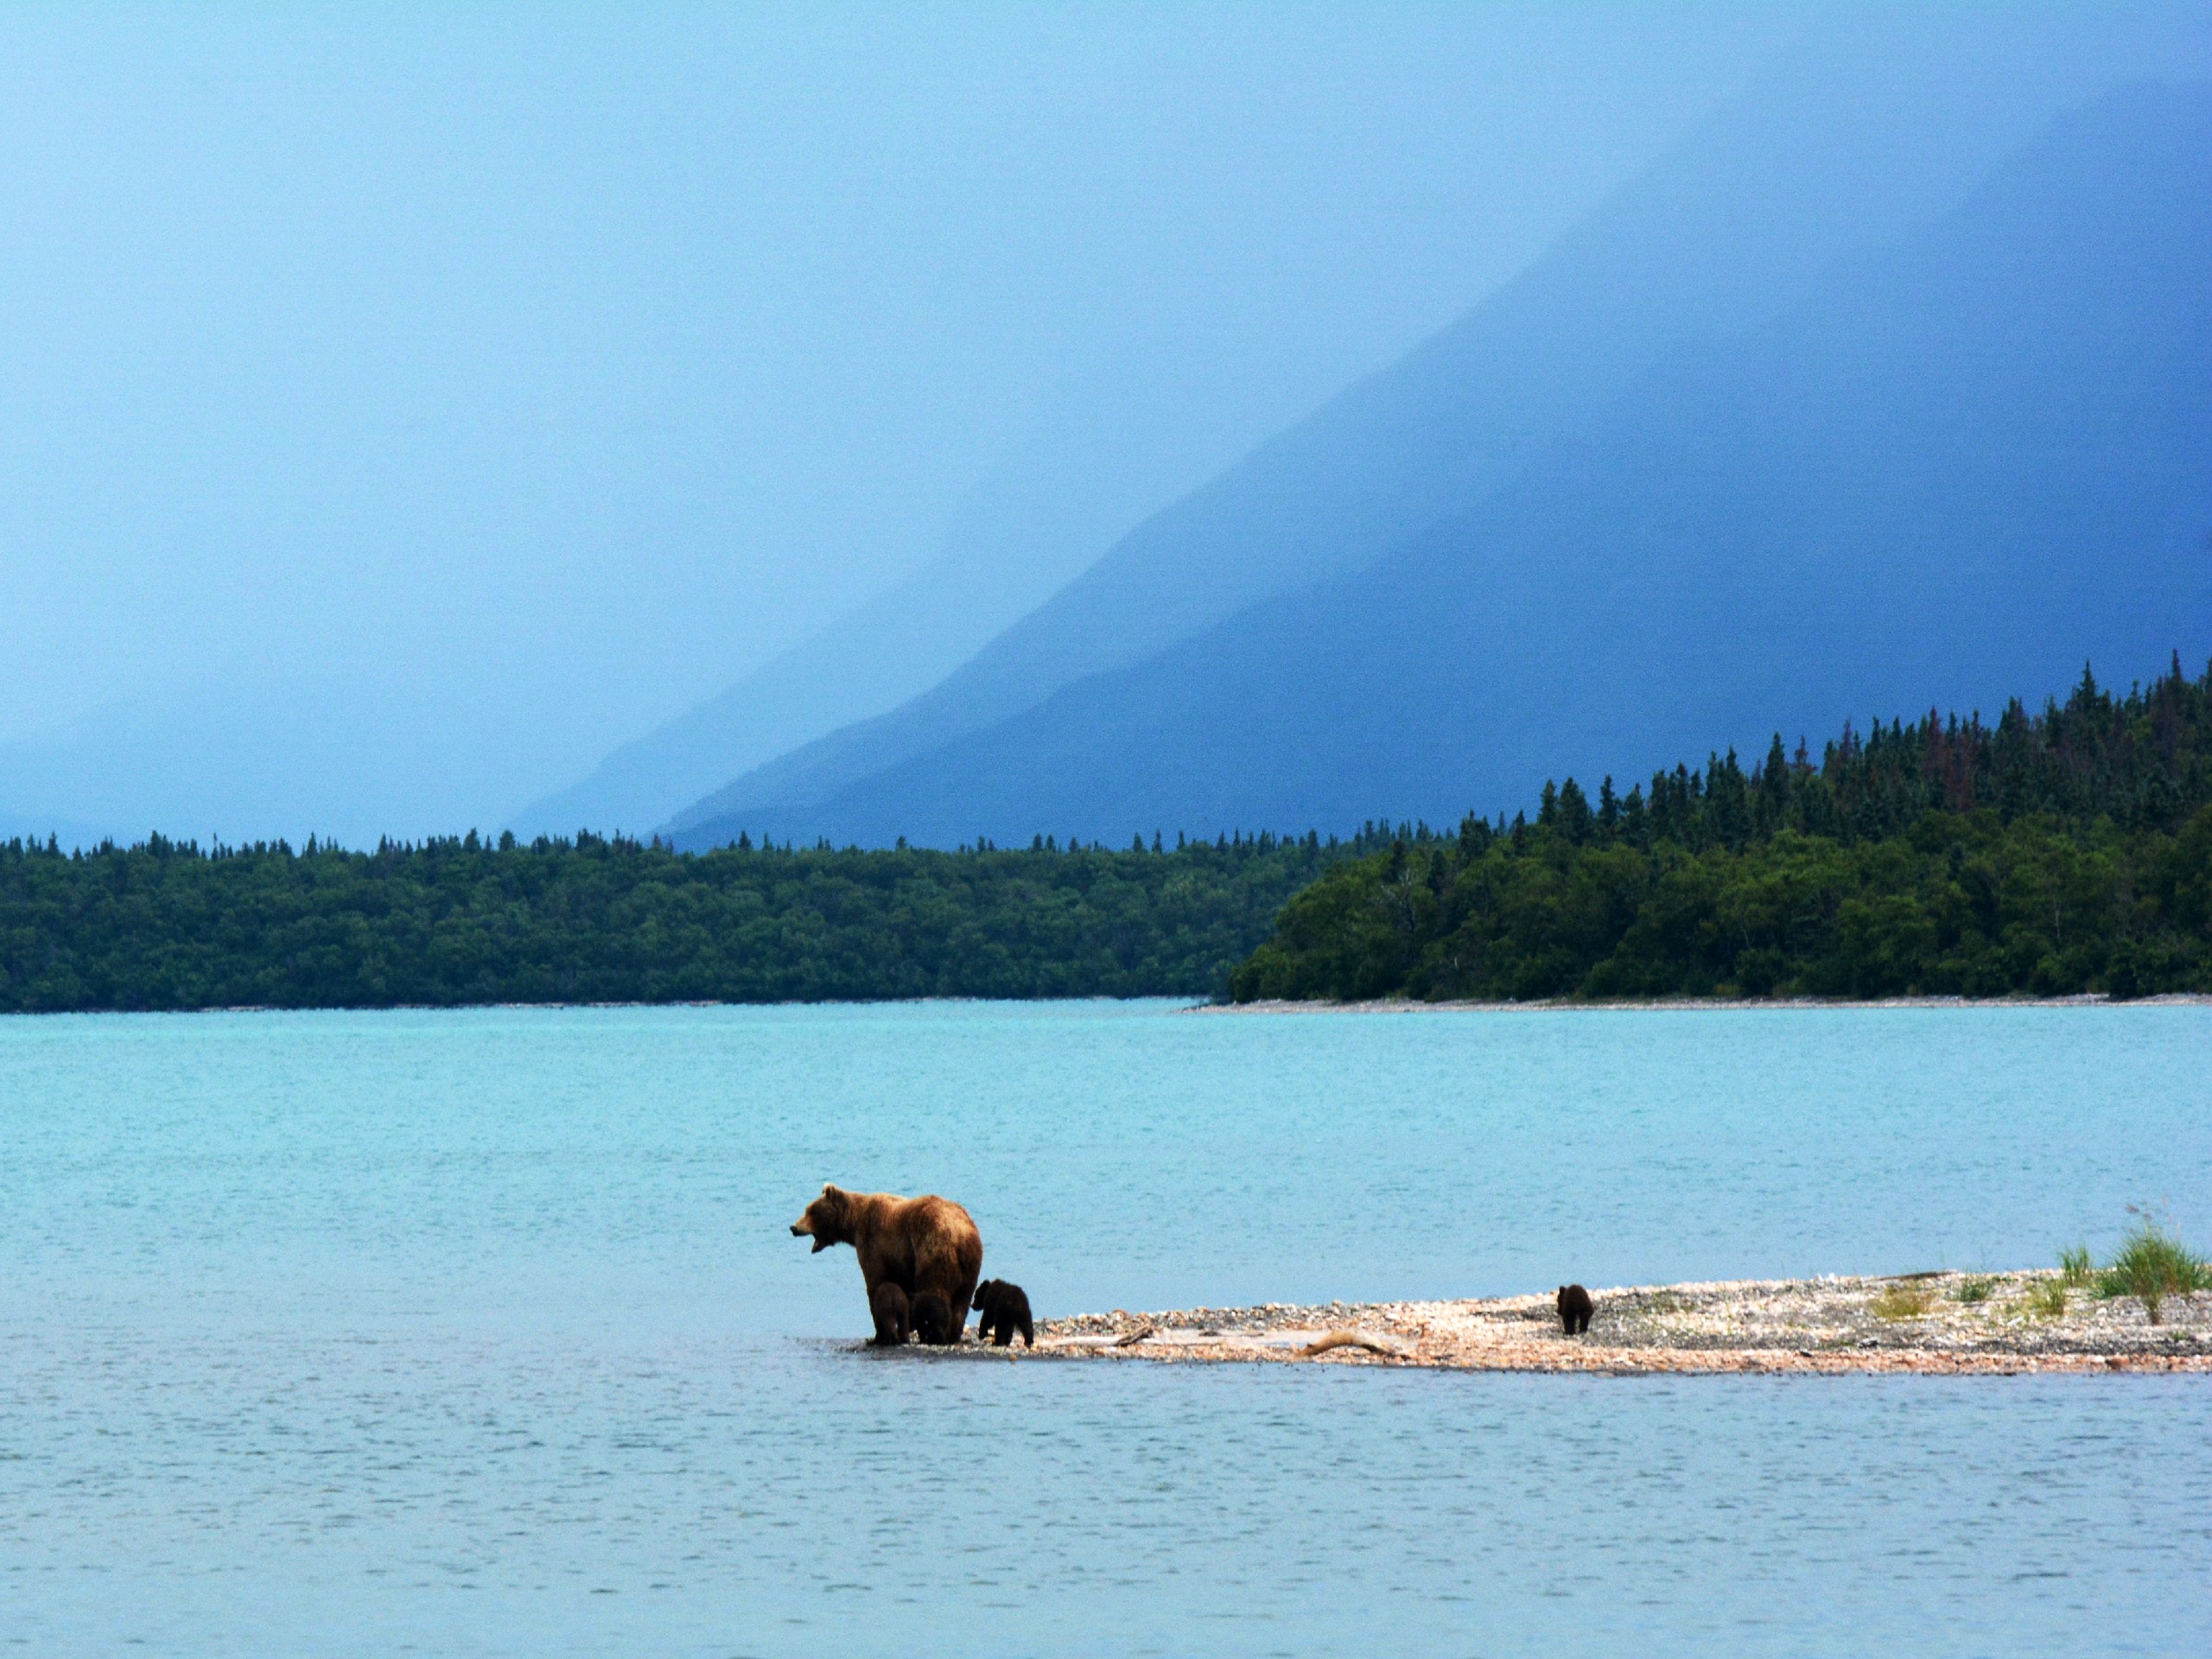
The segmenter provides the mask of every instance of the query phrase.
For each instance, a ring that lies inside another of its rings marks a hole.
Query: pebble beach
[[[1479,1370],[1643,1374],[1802,1372],[1967,1374],[2212,1372],[2212,1292],[2164,1298],[2156,1324],[2136,1297],[2101,1298],[2050,1271],[1697,1282],[1592,1290],[1597,1309],[1586,1334],[1564,1336],[1550,1293],[1496,1299],[1257,1306],[1090,1313],[1039,1322],[1033,1357],[1116,1363],[1311,1363]],[[968,1344],[950,1353],[995,1357],[1023,1352]]]

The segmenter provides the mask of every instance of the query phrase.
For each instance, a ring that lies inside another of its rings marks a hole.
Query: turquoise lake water
[[[856,1350],[868,1319],[850,1252],[813,1255],[785,1229],[823,1181],[958,1197],[985,1232],[988,1271],[1026,1284],[1039,1311],[1479,1294],[1698,1278],[2039,1264],[2076,1239],[2103,1249],[2146,1202],[2201,1246],[2212,1237],[2212,1008],[2173,1007],[1225,1017],[1151,1003],[495,1011],[0,1019],[0,1643],[44,1654],[782,1655],[827,1644],[850,1654],[2200,1654],[2212,1650],[2212,1381],[2200,1378],[1580,1378],[1253,1368],[973,1364]]]

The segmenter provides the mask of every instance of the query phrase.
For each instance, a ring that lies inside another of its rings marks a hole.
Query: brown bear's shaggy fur
[[[1556,1301],[1557,1310],[1561,1319],[1565,1334],[1571,1336],[1586,1332],[1594,1307],[1593,1300],[1587,1290],[1578,1283],[1559,1287]]]
[[[875,1327],[874,1344],[880,1346],[904,1345],[910,1332],[908,1297],[898,1285],[887,1282],[876,1287],[871,1297],[871,1308]]]
[[[949,1345],[957,1342],[965,1319],[956,1322],[950,1306],[940,1297],[931,1292],[923,1292],[914,1297],[912,1304],[914,1331],[918,1339],[925,1344]]]
[[[909,1199],[892,1194],[850,1192],[830,1184],[790,1229],[794,1236],[811,1236],[815,1252],[836,1244],[851,1244],[856,1251],[871,1303],[879,1285],[893,1283],[912,1298],[927,1292],[944,1299],[948,1330],[938,1340],[957,1343],[981,1269],[983,1249],[980,1234],[969,1213],[958,1204],[931,1194]]]
[[[1020,1287],[1004,1281],[987,1280],[977,1285],[973,1306],[982,1315],[978,1330],[979,1339],[994,1341],[1000,1346],[1008,1346],[1016,1330],[1020,1332],[1026,1345],[1034,1347],[1033,1326],[1028,1299]]]

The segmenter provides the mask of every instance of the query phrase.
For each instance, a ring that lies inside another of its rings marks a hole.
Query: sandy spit
[[[1677,1284],[1593,1291],[1598,1310],[1586,1335],[1563,1336],[1550,1294],[1496,1299],[1091,1313],[1040,1322],[1034,1351],[990,1349],[971,1342],[942,1357],[1029,1357],[1109,1363],[1243,1363],[1612,1374],[1879,1373],[1975,1375],[2212,1372],[2212,1292],[2166,1299],[2156,1325],[2136,1298],[2099,1299],[2045,1271]]]

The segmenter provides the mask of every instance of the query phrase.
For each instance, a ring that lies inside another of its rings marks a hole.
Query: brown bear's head
[[[793,1236],[812,1236],[812,1251],[817,1253],[834,1244],[852,1243],[849,1225],[849,1195],[833,1185],[825,1185],[823,1193],[808,1206],[801,1217],[790,1227]]]

